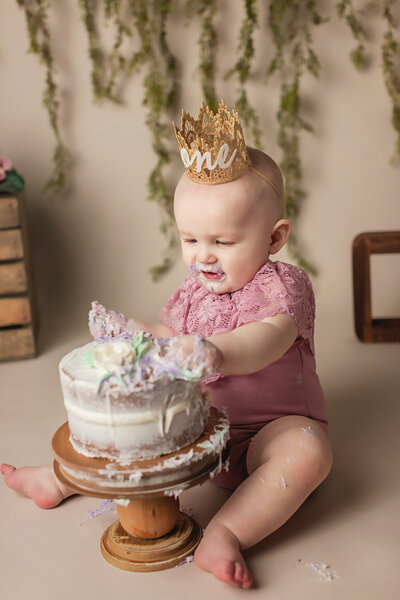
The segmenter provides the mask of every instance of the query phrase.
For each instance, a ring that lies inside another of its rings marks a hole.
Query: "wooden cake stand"
[[[116,500],[119,519],[106,529],[101,538],[101,551],[105,559],[114,566],[127,570],[144,572],[168,569],[177,565],[194,552],[202,537],[202,529],[193,519],[179,510],[179,493],[188,488],[203,483],[212,473],[216,473],[229,457],[229,442],[223,446],[223,433],[227,428],[227,417],[212,406],[204,433],[196,442],[176,452],[153,459],[121,462],[114,462],[110,459],[90,458],[76,452],[69,441],[70,432],[67,421],[58,429],[52,440],[52,449],[55,457],[54,470],[59,480],[79,494]]]

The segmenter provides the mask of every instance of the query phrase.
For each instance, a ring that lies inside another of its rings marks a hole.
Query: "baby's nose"
[[[216,257],[211,248],[207,246],[203,246],[198,248],[197,257],[198,262],[200,262],[204,264],[206,264],[210,263],[211,264],[216,261]]]

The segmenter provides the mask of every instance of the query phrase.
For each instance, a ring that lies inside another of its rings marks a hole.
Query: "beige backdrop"
[[[357,74],[347,57],[354,44],[346,27],[335,18],[314,33],[322,68],[320,81],[304,77],[304,117],[315,126],[315,135],[302,134],[301,151],[307,196],[295,229],[303,251],[317,267],[320,275],[313,280],[317,302],[316,344],[318,369],[327,396],[330,432],[335,458],[332,474],[319,492],[280,531],[247,554],[260,587],[253,597],[305,598],[393,600],[398,592],[399,507],[398,462],[399,376],[399,344],[361,344],[354,334],[352,300],[351,243],[358,232],[400,229],[399,193],[400,169],[388,165],[396,139],[390,121],[390,104],[383,85],[378,50],[382,29],[372,28],[372,67],[367,74]],[[157,206],[145,201],[147,177],[155,161],[145,120],[140,77],[135,77],[124,92],[125,106],[92,103],[86,33],[80,20],[77,0],[52,2],[50,29],[62,98],[61,129],[73,159],[68,178],[72,189],[62,197],[47,196],[42,190],[50,174],[54,140],[42,102],[44,70],[35,56],[28,54],[24,17],[14,0],[2,0],[0,8],[0,155],[10,156],[25,179],[41,322],[39,358],[0,365],[0,459],[17,465],[49,462],[51,435],[65,419],[57,370],[61,355],[89,339],[86,323],[90,301],[95,299],[119,311],[146,320],[156,319],[159,308],[185,274],[179,261],[161,283],[152,283],[147,270],[161,261],[165,242],[158,229],[162,218]],[[3,513],[0,558],[4,598],[25,599],[27,582],[32,599],[69,598],[76,593],[77,580],[84,597],[108,600],[114,595],[142,594],[157,599],[161,589],[176,599],[209,597],[232,598],[235,592],[191,566],[150,575],[120,572],[105,564],[98,549],[100,535],[113,516],[106,516],[80,529],[79,522],[97,503],[91,498],[69,500],[60,510],[44,512],[0,485]],[[182,18],[176,17],[170,29],[172,51],[184,57],[182,102],[186,110],[197,111],[202,96],[196,70],[198,26],[185,29]],[[399,255],[373,257],[374,316],[400,315]],[[265,147],[278,160],[276,115],[279,83],[273,80],[268,88],[249,82],[249,94],[260,115]],[[217,23],[220,33],[220,74],[233,63],[242,3],[226,1]],[[205,526],[224,494],[209,483],[181,494],[181,501]],[[320,582],[304,567],[307,560],[329,563],[341,576],[332,583]],[[255,72],[264,71],[271,46],[262,31],[258,31]],[[235,99],[235,83],[224,83],[217,88],[230,105]],[[171,176],[178,177],[182,166],[176,165]]]

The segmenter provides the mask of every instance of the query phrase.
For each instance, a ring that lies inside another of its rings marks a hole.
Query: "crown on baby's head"
[[[232,115],[222,98],[216,114],[203,102],[200,108],[197,121],[182,109],[181,130],[173,123],[181,155],[188,176],[194,181],[201,184],[212,185],[230,182],[238,178],[250,169],[266,181],[279,197],[282,198],[276,185],[268,176],[251,166],[238,113],[233,106]]]
[[[180,154],[188,175],[192,180],[198,183],[210,185],[225,183],[238,178],[249,168],[250,163],[238,114],[234,106],[232,115],[222,99],[216,114],[203,102],[200,108],[197,120],[183,110],[180,131],[174,123],[175,134],[180,148]]]

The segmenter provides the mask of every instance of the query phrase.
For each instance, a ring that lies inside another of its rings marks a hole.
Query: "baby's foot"
[[[4,476],[4,480],[7,486],[21,494],[32,498],[37,505],[41,508],[48,509],[57,506],[61,501],[75,493],[57,480],[51,465],[35,467],[24,467],[16,469],[15,467],[7,464],[2,464],[0,468],[1,472]]]
[[[222,525],[215,524],[205,530],[204,536],[193,556],[197,565],[202,569],[211,573],[218,579],[235,587],[247,589],[251,587],[252,583],[252,577],[240,552],[240,545],[237,539],[229,529]]]

